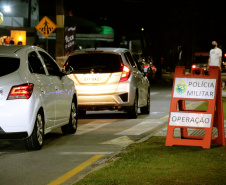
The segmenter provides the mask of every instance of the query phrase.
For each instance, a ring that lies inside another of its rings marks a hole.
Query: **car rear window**
[[[15,71],[19,68],[20,62],[21,61],[17,58],[4,57],[0,57],[0,77],[3,76],[4,76],[11,73]]]
[[[89,54],[91,53],[87,54],[81,54],[70,56],[66,62],[66,69],[68,65],[69,66],[73,67],[74,71],[73,73],[88,73],[92,72],[97,73],[107,73],[118,72],[122,70],[121,59],[120,55],[103,53],[97,53]]]

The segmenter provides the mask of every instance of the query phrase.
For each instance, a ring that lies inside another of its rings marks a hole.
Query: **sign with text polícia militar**
[[[175,98],[181,98],[200,99],[214,99],[215,93],[216,83],[216,79],[195,78],[175,78],[173,96]]]
[[[210,128],[211,124],[212,114],[206,113],[189,113],[175,112],[171,112],[170,116],[169,125],[172,126],[176,126],[193,127],[197,127]]]

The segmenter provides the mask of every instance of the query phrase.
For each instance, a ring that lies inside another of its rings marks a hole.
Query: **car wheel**
[[[150,92],[148,92],[147,97],[147,105],[143,107],[140,108],[141,112],[141,114],[149,114],[150,112]]]
[[[36,117],[36,118],[32,134],[31,135],[31,136],[26,139],[25,140],[25,147],[29,150],[40,150],[42,147],[44,139],[44,123],[43,114],[40,112],[39,112]]]
[[[136,119],[138,115],[138,100],[137,95],[136,93],[133,106],[128,107],[127,109],[127,113],[128,117],[132,119]]]
[[[68,124],[61,127],[62,132],[65,134],[74,134],[76,132],[77,128],[77,110],[78,110],[76,101],[72,101],[71,107],[71,111],[70,115],[69,122]]]

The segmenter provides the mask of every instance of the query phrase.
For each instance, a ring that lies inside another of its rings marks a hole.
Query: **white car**
[[[44,50],[35,46],[0,46],[0,127],[0,139],[24,139],[26,148],[30,150],[38,150],[42,148],[45,134],[60,126],[63,133],[66,134],[72,134],[76,132],[77,126],[77,96],[73,81],[67,77],[67,73],[60,68],[52,57]]]
[[[72,67],[74,71],[68,76],[74,80],[78,95],[78,104],[79,112],[84,113],[91,110],[121,110],[127,112],[129,118],[137,118],[138,112],[138,108],[140,108],[142,114],[149,114],[150,110],[150,85],[148,80],[141,68],[136,58],[128,49],[122,48],[89,48],[81,50],[76,50],[70,54],[65,63],[65,69]]]

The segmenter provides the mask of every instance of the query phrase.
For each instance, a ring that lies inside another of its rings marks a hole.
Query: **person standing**
[[[222,51],[219,47],[218,49],[218,42],[214,40],[213,42],[212,40],[212,49],[210,51],[208,62],[208,69],[209,67],[210,66],[218,66],[221,72],[222,55]],[[222,90],[225,86],[225,84],[222,80]]]

